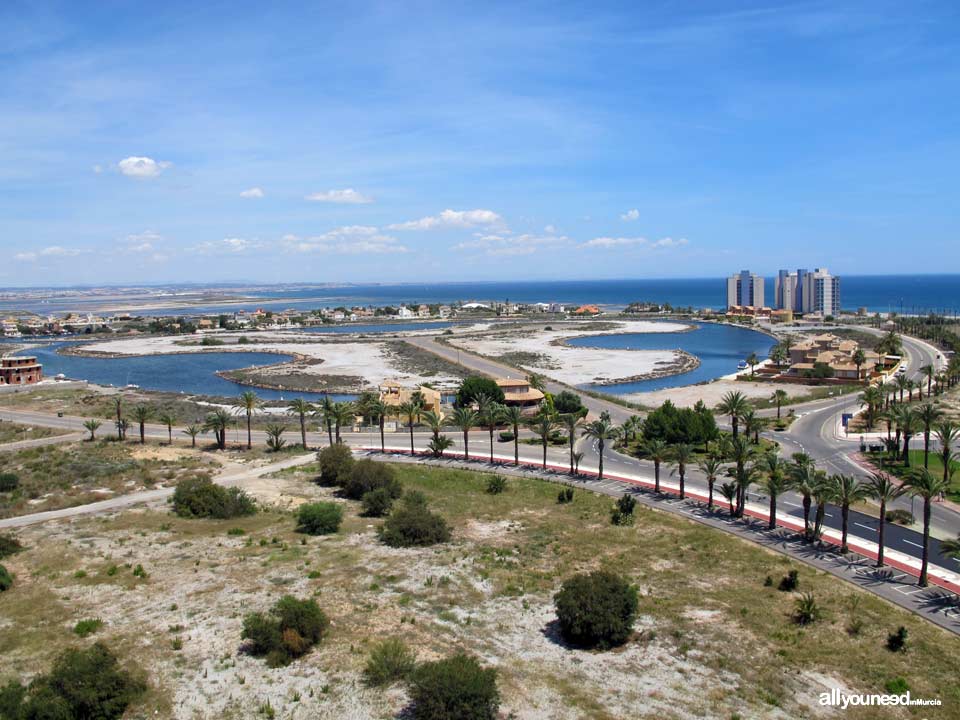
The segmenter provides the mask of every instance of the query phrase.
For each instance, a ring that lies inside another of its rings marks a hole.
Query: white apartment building
[[[727,307],[739,306],[760,307],[764,307],[764,281],[762,277],[751,273],[747,270],[743,270],[738,274],[727,278]]]

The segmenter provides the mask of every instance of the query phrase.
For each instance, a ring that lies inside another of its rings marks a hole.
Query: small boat
[[[738,371],[739,370],[744,370],[748,368],[748,363],[744,360],[740,360],[737,366]]]

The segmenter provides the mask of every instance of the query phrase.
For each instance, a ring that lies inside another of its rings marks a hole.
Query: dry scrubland
[[[955,637],[833,578],[704,527],[655,511],[638,509],[635,527],[613,527],[609,521],[609,500],[579,490],[572,505],[556,504],[556,486],[533,480],[510,479],[503,495],[486,494],[486,475],[402,464],[395,469],[406,487],[422,490],[455,530],[452,543],[425,549],[389,549],[378,542],[374,529],[381,521],[358,517],[358,504],[345,501],[345,522],[336,536],[297,536],[291,509],[306,499],[329,498],[333,491],[311,483],[314,467],[261,479],[247,488],[271,509],[252,517],[223,521],[179,519],[160,506],[30,528],[19,535],[29,549],[4,561],[17,578],[14,588],[0,596],[0,648],[5,674],[43,672],[62,647],[104,640],[130,662],[149,671],[151,690],[128,717],[189,718],[371,718],[395,717],[406,705],[405,689],[374,690],[364,687],[360,674],[372,643],[391,636],[404,638],[424,661],[465,648],[499,670],[503,717],[525,718],[798,718],[822,714],[815,696],[833,686],[878,693],[891,678],[905,677],[915,696],[943,698],[943,714],[909,713],[903,710],[848,710],[842,717],[955,717],[959,701],[960,644]],[[551,596],[569,574],[602,566],[627,575],[641,590],[640,614],[635,636],[622,647],[606,653],[567,649],[557,640]],[[313,652],[286,668],[268,669],[262,660],[240,653],[242,615],[267,608],[287,593],[316,599],[332,620],[330,633]],[[791,622],[795,596],[763,585],[767,574],[777,580],[790,569],[800,570],[800,589],[813,592],[827,616],[806,629]],[[883,648],[887,635],[901,624],[909,629],[910,651],[895,655]],[[70,629],[83,618],[101,618],[106,624],[89,638],[80,641]],[[863,622],[859,635],[847,633],[855,618]],[[149,577],[140,579],[131,571],[140,563]]]
[[[39,426],[25,425],[4,421],[0,421],[0,444],[39,439],[69,434],[70,430],[43,427]]]

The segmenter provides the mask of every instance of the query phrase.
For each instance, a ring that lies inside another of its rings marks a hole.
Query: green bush
[[[498,435],[500,442],[510,442],[514,440],[516,435],[511,431],[500,431]]]
[[[903,509],[895,509],[886,511],[885,518],[887,522],[891,522],[908,526],[914,524],[914,518],[910,511]]]
[[[378,531],[382,542],[393,547],[427,546],[448,541],[450,537],[450,530],[445,520],[428,509],[421,493],[407,493]]]
[[[818,621],[823,618],[823,613],[812,593],[803,593],[795,602],[795,607],[794,620],[798,625],[805,626]]]
[[[15,490],[19,487],[19,478],[16,474],[4,472],[6,473],[0,473],[0,492],[11,492]]]
[[[366,493],[385,488],[393,499],[398,498],[402,493],[402,486],[396,478],[393,468],[386,464],[368,459],[364,459],[355,463],[342,484],[344,493],[349,499],[360,500]]]
[[[256,510],[254,502],[246,493],[237,488],[227,488],[215,483],[208,476],[200,475],[195,477],[181,480],[175,489],[172,500],[174,512],[181,517],[192,518],[209,518],[224,519],[255,514]]]
[[[269,667],[277,667],[289,664],[293,660],[305,654],[323,638],[329,626],[329,620],[313,599],[301,600],[288,595],[280,599],[268,613],[251,613],[244,618],[241,638],[249,641],[248,649],[253,655],[266,656]]]
[[[339,504],[331,502],[321,502],[300,505],[298,510],[296,531],[312,535],[331,534],[337,532],[342,521],[343,511]]]
[[[364,670],[364,678],[367,685],[372,686],[384,686],[410,678],[415,669],[415,655],[402,640],[395,638],[389,638],[376,645],[373,649]]]
[[[569,487],[561,489],[558,494],[557,501],[560,504],[564,504],[571,503],[574,498],[574,489]]]
[[[893,695],[900,695],[904,694],[910,690],[909,684],[904,677],[897,677],[886,682],[884,686],[887,693]]]
[[[554,597],[556,610],[562,635],[570,643],[577,646],[605,649],[622,644],[630,637],[638,608],[638,597],[636,588],[630,585],[625,578],[606,571],[597,571],[587,574],[576,575],[564,582],[560,590]]]
[[[886,646],[892,652],[906,652],[907,646],[908,632],[904,626],[900,626],[897,631],[888,635]]]
[[[500,475],[495,475],[487,479],[486,492],[489,494],[502,494],[506,489],[507,483],[506,478]]]
[[[348,446],[341,444],[334,444],[324,448],[318,452],[318,459],[320,467],[320,476],[318,482],[323,485],[330,486],[343,486],[354,464],[354,458],[352,452]]]
[[[13,584],[13,577],[4,565],[0,565],[0,593],[9,590]]]
[[[410,685],[410,694],[412,702],[412,717],[416,720],[494,720],[498,715],[500,698],[496,683],[497,673],[495,669],[482,667],[476,659],[463,653],[459,653],[449,658],[422,664],[414,672]]]
[[[635,498],[630,494],[620,496],[611,511],[611,520],[612,524],[620,526],[629,526],[634,524],[634,512],[636,504]]]
[[[22,545],[12,534],[2,534],[0,537],[0,559],[3,559],[24,550]]]
[[[366,493],[361,497],[362,511],[363,515],[367,517],[382,517],[387,515],[390,511],[393,505],[394,499],[387,488],[380,488]]]
[[[78,621],[73,628],[74,633],[81,637],[86,637],[95,632],[103,626],[103,622],[99,617],[94,619],[86,619]]]
[[[669,444],[685,443],[697,445],[719,438],[719,432],[713,412],[700,401],[692,408],[678,408],[668,399],[659,408],[648,414],[643,423],[643,436],[645,440],[659,439]]]
[[[586,409],[583,405],[582,400],[580,396],[568,390],[564,390],[553,396],[554,409],[557,414],[585,414]]]
[[[504,392],[493,379],[483,376],[471,376],[464,379],[458,389],[455,404],[457,408],[467,407],[475,403],[482,394],[497,403],[503,403],[505,399]]]
[[[787,592],[794,592],[799,586],[798,570],[790,570],[787,575],[781,578],[778,588],[780,591]]]
[[[27,688],[13,681],[0,691],[0,716],[12,720],[120,720],[128,706],[145,692],[146,684],[119,667],[117,659],[103,643],[96,643],[86,650],[68,649],[57,658],[49,674],[36,677]]]

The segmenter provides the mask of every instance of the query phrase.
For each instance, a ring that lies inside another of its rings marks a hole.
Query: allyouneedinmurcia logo
[[[841,692],[838,688],[834,688],[828,693],[820,693],[819,700],[820,705],[839,707],[843,709],[853,706],[857,707],[864,706],[940,706],[942,702],[938,699],[932,699],[912,698],[909,691],[901,694],[849,694]]]

